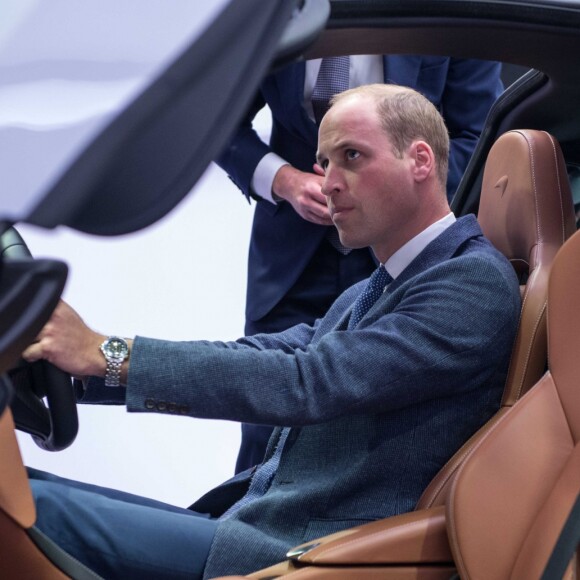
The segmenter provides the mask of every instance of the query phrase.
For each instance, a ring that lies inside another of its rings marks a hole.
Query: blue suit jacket
[[[499,406],[520,309],[519,286],[511,265],[484,239],[473,215],[457,221],[435,240],[398,277],[353,330],[347,330],[352,304],[364,287],[364,280],[341,295],[325,316],[313,326],[302,324],[278,334],[252,336],[230,343],[200,341],[175,343],[136,337],[133,348],[125,403],[130,411],[152,411],[292,427],[277,472],[267,493],[219,523],[207,565],[206,576],[249,572],[283,559],[287,550],[294,545],[365,522],[412,510],[422,491],[445,462]],[[216,513],[234,502],[229,482],[193,508]],[[93,401],[124,394],[124,390],[89,385],[85,396]],[[266,457],[273,452],[273,436]]]
[[[451,142],[448,187],[448,197],[453,195],[477,142],[489,109],[502,90],[499,64],[483,61],[417,56],[384,56],[384,78],[390,82],[411,87],[422,93],[437,106],[445,119],[450,134]],[[274,151],[302,171],[312,171],[318,139],[317,128],[302,105],[303,101],[305,66],[304,62],[294,64],[266,78],[261,87],[260,93],[229,145],[216,161],[227,173],[249,199],[252,194],[250,184],[257,164],[269,151]],[[247,319],[255,321],[267,314],[285,295],[301,274],[327,233],[328,227],[316,225],[301,218],[287,202],[276,205],[263,200],[257,203],[253,225],[249,257],[246,314]],[[266,103],[272,111],[273,127],[269,145],[263,142],[252,128],[252,119]]]

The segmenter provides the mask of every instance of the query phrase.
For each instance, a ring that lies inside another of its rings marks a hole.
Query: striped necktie
[[[321,65],[311,98],[315,120],[318,126],[329,107],[329,101],[334,95],[343,91],[349,88],[349,68],[350,56],[342,56],[340,57],[330,57],[322,59]]]

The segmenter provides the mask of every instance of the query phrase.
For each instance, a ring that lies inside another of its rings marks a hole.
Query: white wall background
[[[211,166],[189,196],[163,220],[141,232],[126,237],[104,238],[87,236],[65,229],[49,231],[22,225],[18,227],[35,256],[59,258],[68,263],[70,270],[64,297],[93,328],[105,334],[139,335],[176,340],[207,339],[235,339],[243,334],[247,255],[253,208],[219,168]],[[28,435],[18,434],[25,463],[63,476],[124,490],[184,506],[232,475],[240,437],[240,426],[235,423],[150,414],[130,414],[123,408],[80,405],[79,410],[80,428],[78,438],[69,449],[54,454],[39,449]],[[268,131],[268,116],[265,112],[260,123],[264,134]]]

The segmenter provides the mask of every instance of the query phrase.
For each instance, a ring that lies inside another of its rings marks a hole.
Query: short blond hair
[[[335,95],[330,102],[331,107],[346,98],[356,95],[369,96],[375,101],[377,109],[383,128],[393,145],[393,154],[400,158],[413,141],[422,140],[429,144],[434,152],[437,175],[439,181],[444,191],[446,191],[449,151],[449,134],[442,116],[434,105],[425,97],[411,88],[390,84],[371,84],[357,87]]]

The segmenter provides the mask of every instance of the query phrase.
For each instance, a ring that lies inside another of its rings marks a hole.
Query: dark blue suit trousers
[[[203,514],[124,492],[66,479],[29,467],[30,484],[37,503],[37,528],[47,535],[70,555],[106,579],[138,580],[181,579],[193,580],[202,577],[218,521]]]

